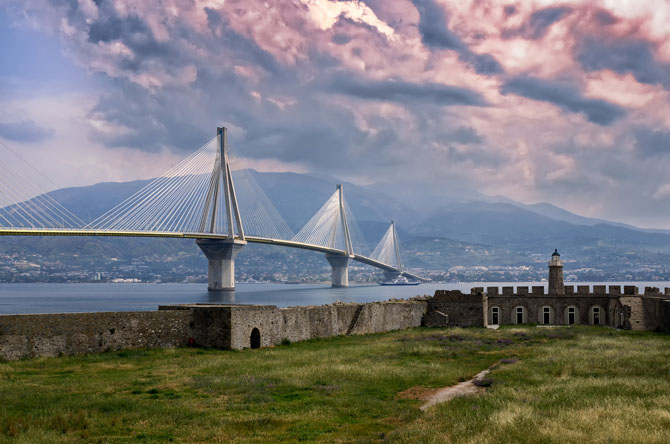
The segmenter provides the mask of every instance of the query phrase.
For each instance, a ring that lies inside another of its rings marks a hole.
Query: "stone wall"
[[[670,333],[670,299],[660,301],[660,305],[659,309],[661,314],[659,321],[659,330]]]
[[[437,290],[432,298],[428,300],[427,309],[427,313],[424,319],[424,325],[428,327],[456,326],[463,327],[486,327],[487,297],[483,292],[483,289],[473,289],[472,293],[468,295],[458,291]]]
[[[149,312],[86,313],[26,315],[0,315],[0,359],[9,360],[32,357],[84,354],[133,347],[175,347],[189,344],[224,349],[239,349],[251,346],[251,332],[258,328],[261,347],[276,345],[284,339],[296,341],[329,336],[382,332],[420,326],[428,304],[424,301],[390,301],[364,304],[336,304],[323,306],[279,308],[273,306],[192,304],[159,307],[159,311]]]
[[[168,347],[185,346],[193,333],[191,329],[191,312],[183,310],[173,311],[139,312],[87,313],[24,315],[0,315],[0,359],[10,360],[30,357],[68,355],[94,353],[131,347]]]
[[[601,325],[609,324],[608,314],[609,300],[609,295],[599,295],[589,294],[582,296],[564,296],[560,295],[550,296],[544,295],[540,296],[532,294],[526,295],[513,294],[508,296],[488,296],[489,319],[491,315],[489,310],[493,307],[499,307],[500,324],[516,324],[516,307],[523,307],[525,311],[525,322],[543,324],[542,311],[544,307],[550,307],[552,312],[553,324],[567,324],[566,309],[571,306],[576,307],[576,324],[591,324],[590,310],[596,306],[601,308]]]
[[[375,333],[410,328],[420,326],[428,304],[424,301],[402,301],[400,302],[382,302],[362,304],[335,304],[331,305],[279,308],[272,306],[224,306],[220,308],[212,305],[212,310],[221,310],[230,312],[230,342],[221,347],[218,342],[207,342],[212,338],[216,338],[216,333],[212,331],[212,327],[202,326],[209,331],[206,342],[196,338],[196,343],[203,346],[239,349],[251,346],[251,332],[255,329],[259,330],[262,347],[276,345],[286,338],[292,342],[310,339],[342,335]],[[209,310],[209,306],[201,307],[196,306],[195,310]]]

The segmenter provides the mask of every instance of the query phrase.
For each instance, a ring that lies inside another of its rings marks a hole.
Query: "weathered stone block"
[[[565,295],[574,295],[575,291],[575,287],[572,285],[564,285]]]
[[[639,291],[638,287],[634,286],[624,286],[624,294],[627,295],[636,295],[640,292]]]
[[[502,294],[508,296],[510,296],[514,294],[514,288],[510,286],[503,286],[502,289]]]
[[[540,296],[544,295],[545,289],[544,291],[544,286],[532,286],[532,295],[536,296]]]
[[[609,288],[609,294],[612,295],[620,295],[621,293],[621,286],[615,285],[610,285]]]
[[[528,295],[528,286],[518,286],[517,289],[516,294],[520,296],[523,295]]]
[[[486,291],[489,296],[497,296],[499,293],[499,288],[497,287],[487,287],[487,291]]]
[[[582,295],[588,295],[589,293],[590,287],[587,285],[580,285],[578,286],[577,287],[577,294],[581,296]]]
[[[604,285],[594,285],[593,288],[593,293],[599,295],[606,294],[606,286]]]

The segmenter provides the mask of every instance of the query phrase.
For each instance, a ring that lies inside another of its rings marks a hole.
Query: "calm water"
[[[352,302],[367,302],[387,300],[391,298],[407,298],[418,295],[433,294],[436,289],[457,289],[468,293],[471,287],[501,286],[546,285],[546,283],[450,283],[436,284],[432,283],[415,286],[405,286],[353,285],[347,288],[334,288],[324,285],[256,284],[238,284],[235,292],[208,295],[205,284],[0,284],[0,314],[83,312],[120,311],[139,311],[156,310],[159,305],[183,303],[219,303],[268,304],[282,307],[329,304],[337,301]],[[642,291],[645,286],[670,287],[670,282],[606,283],[610,285],[637,285]]]

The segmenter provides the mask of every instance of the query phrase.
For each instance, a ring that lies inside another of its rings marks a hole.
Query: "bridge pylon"
[[[200,224],[200,233],[216,233],[221,223],[225,222],[227,238],[223,239],[196,239],[196,243],[207,257],[208,261],[208,291],[231,291],[235,289],[235,258],[246,242],[229,162],[228,153],[227,128],[220,126],[217,130],[217,151],[215,163],[212,172]]]
[[[341,184],[337,184],[338,207],[338,211],[333,225],[331,237],[331,247],[335,249],[336,240],[339,231],[343,235],[345,254],[326,254],[326,258],[331,266],[332,270],[331,279],[331,286],[336,288],[339,287],[348,287],[349,283],[348,276],[348,264],[354,256],[354,252],[348,225],[346,211],[343,196],[343,188]]]

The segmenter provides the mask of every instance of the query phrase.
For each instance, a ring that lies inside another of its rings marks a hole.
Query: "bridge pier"
[[[237,255],[246,242],[236,239],[196,239],[196,243],[206,256],[208,260],[208,291],[233,291],[235,288],[235,259]]]
[[[326,254],[326,258],[330,264],[332,269],[332,273],[331,284],[332,287],[348,287],[348,265],[350,261],[351,257],[349,256],[333,254]]]

